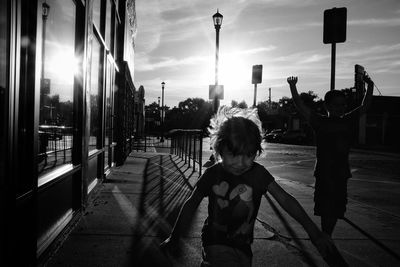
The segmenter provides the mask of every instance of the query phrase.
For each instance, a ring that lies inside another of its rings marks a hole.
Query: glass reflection
[[[0,177],[5,177],[6,156],[5,154],[7,142],[8,142],[6,133],[7,129],[6,124],[7,123],[8,105],[7,101],[8,97],[8,89],[7,77],[8,73],[7,69],[8,59],[9,52],[7,46],[8,36],[7,32],[9,27],[8,2],[6,1],[0,1],[0,147],[3,149],[0,153]]]
[[[112,5],[110,1],[111,0],[107,0],[106,3],[106,17],[105,38],[105,42],[107,47],[111,52],[113,55],[113,50],[112,52],[113,47],[111,47],[111,42],[112,38],[111,33],[112,35],[112,22],[111,18],[112,10]]]
[[[44,174],[55,167],[67,163],[71,163],[72,159],[73,134],[72,130],[73,124],[73,105],[74,83],[74,76],[77,70],[78,62],[75,57],[75,27],[76,7],[73,1],[48,0],[38,2],[39,6],[38,9],[42,24],[42,55],[40,85],[40,101],[38,151],[38,170],[40,174]]]
[[[94,38],[92,42],[92,50],[91,73],[91,78],[90,101],[90,126],[89,134],[90,132],[89,147],[89,151],[96,149],[99,132],[100,128],[99,115],[99,106],[100,108],[99,101],[99,94],[102,85],[100,72],[102,60],[102,47],[97,39],[98,38]]]
[[[112,133],[112,102],[113,80],[113,69],[111,64],[108,64],[107,70],[106,85],[106,107],[105,112],[106,110],[105,123],[105,145],[106,149],[104,161],[105,165],[106,166],[111,164],[109,161],[110,146],[112,142],[112,137],[111,139]]]
[[[96,26],[99,31],[100,29],[100,23],[101,5],[101,0],[94,0],[93,3],[93,22]]]

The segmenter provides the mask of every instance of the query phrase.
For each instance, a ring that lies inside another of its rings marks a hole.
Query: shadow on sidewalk
[[[188,197],[193,189],[184,174],[184,169],[186,166],[170,155],[166,154],[161,154],[148,159],[147,164],[144,171],[142,187],[138,209],[139,213],[136,223],[133,227],[133,233],[134,237],[130,249],[131,254],[125,266],[172,266],[172,264],[159,248],[159,244],[168,236],[178,215],[181,206]]]

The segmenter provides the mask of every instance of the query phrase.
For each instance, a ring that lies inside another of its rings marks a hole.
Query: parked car
[[[279,142],[284,131],[283,129],[274,129],[269,132],[267,132],[264,136],[264,140],[266,140],[268,142]]]
[[[299,130],[287,130],[289,131],[285,131],[280,137],[279,143],[280,142],[284,143],[297,144],[303,144],[306,140],[306,135],[303,131]]]

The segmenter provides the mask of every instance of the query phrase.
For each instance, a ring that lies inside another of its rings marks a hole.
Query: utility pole
[[[269,88],[269,96],[268,100],[269,108],[271,108],[271,88]]]

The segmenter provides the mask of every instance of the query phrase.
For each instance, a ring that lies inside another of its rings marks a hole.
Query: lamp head
[[[223,15],[219,13],[219,11],[217,8],[217,13],[216,13],[212,16],[215,28],[218,29],[220,29],[221,25],[222,25]]]
[[[47,18],[49,13],[50,7],[45,1],[42,5],[42,13],[43,17]]]

